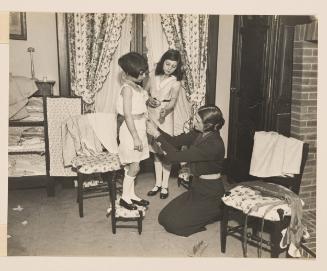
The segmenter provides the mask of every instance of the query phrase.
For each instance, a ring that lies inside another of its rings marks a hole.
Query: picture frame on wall
[[[17,40],[27,40],[27,36],[26,19],[26,13],[24,12],[10,12],[9,19],[9,33],[10,39]]]

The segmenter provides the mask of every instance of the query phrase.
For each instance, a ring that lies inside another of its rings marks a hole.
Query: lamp
[[[33,58],[33,53],[35,52],[35,48],[31,47],[28,47],[27,50],[27,52],[31,53],[30,54],[30,58],[31,64],[30,69],[31,67],[31,78],[34,79],[35,79],[34,63]]]

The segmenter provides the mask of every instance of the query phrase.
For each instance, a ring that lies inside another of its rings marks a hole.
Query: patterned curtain
[[[89,13],[70,13],[68,16],[68,36],[71,82],[71,87],[74,94],[82,97],[86,111],[94,111],[95,94],[101,89],[109,73],[110,64],[114,53],[117,47],[121,34],[122,26],[127,14],[111,14]]]
[[[209,15],[175,14],[161,14],[161,23],[167,39],[170,48],[178,49],[182,55],[185,73],[184,87],[186,90],[187,97],[192,104],[192,114],[194,115],[198,108],[205,103],[206,83],[207,57],[208,25]]]

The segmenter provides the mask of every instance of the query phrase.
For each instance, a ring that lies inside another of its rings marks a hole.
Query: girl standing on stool
[[[146,87],[150,94],[157,102],[159,106],[157,107],[148,107],[149,118],[154,121],[159,128],[169,135],[174,135],[174,110],[181,86],[180,82],[182,78],[182,74],[181,65],[182,67],[181,56],[178,50],[170,49],[164,53],[156,67],[155,72],[155,76],[151,77]],[[171,164],[162,162],[157,155],[155,149],[150,147],[150,151],[154,153],[154,162],[156,182],[154,188],[148,192],[148,196],[153,196],[160,192],[160,198],[164,199],[168,197],[168,184],[171,168]]]
[[[147,108],[146,103],[148,99],[148,94],[140,85],[144,79],[148,68],[147,62],[139,53],[130,52],[119,58],[118,63],[123,71],[123,83],[117,103],[117,111],[120,116],[119,117],[123,116],[123,121],[119,130],[119,137],[120,143],[118,149],[120,161],[124,166],[125,173],[123,183],[123,189],[122,196],[120,200],[120,205],[129,210],[134,210],[138,209],[136,205],[143,206],[149,205],[149,202],[136,196],[134,189],[134,180],[140,169],[139,165],[140,161],[149,158],[149,150],[146,132],[146,118]]]

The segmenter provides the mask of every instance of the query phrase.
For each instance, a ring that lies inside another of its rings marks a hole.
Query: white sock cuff
[[[135,181],[133,180],[137,177],[135,176],[129,176],[127,173],[127,171],[125,171],[124,179],[125,179],[129,181]]]

